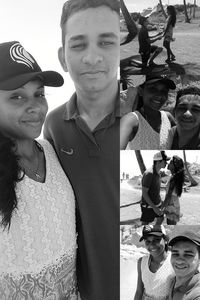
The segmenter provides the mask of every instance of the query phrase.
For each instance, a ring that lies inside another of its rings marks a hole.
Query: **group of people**
[[[170,159],[166,154],[165,151],[161,151],[154,154],[153,159],[153,166],[149,169],[144,172],[141,183],[142,187],[141,210],[141,221],[144,226],[152,222],[156,221],[156,225],[161,225],[165,217],[167,225],[175,225],[179,222],[182,215],[181,212],[179,199],[182,193],[185,176],[184,173],[184,167],[183,160],[179,156],[175,155]],[[166,184],[166,191],[164,200],[161,199],[160,190],[161,192],[161,184],[160,169],[167,167],[171,174]]]
[[[69,101],[54,110],[46,117],[48,107],[44,86],[60,87],[64,81],[59,73],[52,71],[42,71],[33,56],[17,41],[0,43],[0,300],[25,299],[43,300],[47,299],[86,300],[114,300],[119,298],[119,236],[118,232],[119,208],[119,115],[118,106],[119,94],[117,76],[119,61],[119,50],[120,38],[119,23],[120,9],[118,0],[68,0],[63,6],[61,19],[62,45],[58,51],[59,60],[64,70],[69,73],[74,83],[76,91]],[[44,124],[44,140],[37,140]]]
[[[128,97],[124,101],[130,110],[125,112],[120,122],[120,149],[126,149],[127,147],[134,150],[147,149],[145,150],[168,149],[200,149],[200,87],[196,84],[191,84],[181,88],[177,91],[174,108],[172,113],[161,109],[167,103],[169,91],[177,89],[174,81],[165,76],[154,76],[150,75],[146,77],[145,82],[138,87],[136,96],[131,97],[133,93],[127,93]]]
[[[170,239],[166,233],[165,228],[161,225],[146,225],[143,229],[142,236],[139,242],[143,241],[148,253],[148,254],[140,258],[139,258],[137,266],[138,276],[136,294],[135,292],[134,300],[195,300],[200,300],[200,276],[199,272],[200,258],[200,236],[198,232],[194,232],[194,230],[186,230],[180,229],[180,232]]]
[[[149,24],[148,17],[140,16],[139,19],[139,24],[141,25],[141,29],[140,29],[138,34],[139,48],[139,52],[141,56],[142,62],[142,66],[145,67],[148,65],[149,67],[156,66],[156,64],[152,61],[162,52],[163,48],[156,45],[151,45],[154,43],[158,40],[161,40],[163,37],[163,46],[166,48],[167,52],[167,59],[164,61],[167,63],[171,63],[171,62],[176,60],[175,56],[172,51],[170,45],[173,40],[174,42],[173,34],[173,30],[175,26],[176,22],[176,11],[174,6],[170,5],[168,6],[167,7],[167,15],[166,24],[164,30],[153,36],[150,36],[148,32],[148,26]]]

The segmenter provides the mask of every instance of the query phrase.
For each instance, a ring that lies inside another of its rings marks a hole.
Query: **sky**
[[[46,88],[46,93],[49,106],[49,111],[68,100],[74,91],[74,85],[68,74],[63,71],[57,56],[57,51],[61,44],[61,37],[60,20],[62,8],[64,0],[11,0],[1,0],[0,15],[0,43],[11,41],[19,41],[27,51],[31,53],[36,60],[43,71],[52,70],[59,72],[64,77],[65,83],[63,87],[57,88]]]
[[[133,150],[121,150],[120,152],[120,177],[122,177],[121,174],[124,172],[128,174],[129,174],[130,178],[141,174],[140,171],[135,155],[135,151]],[[142,150],[141,153],[145,164],[147,168],[151,167],[153,163],[153,155],[159,151],[153,150]],[[198,150],[186,150],[186,158],[189,163],[193,163],[195,162],[199,164],[200,164],[200,151]],[[172,157],[173,155],[177,155],[183,159],[183,151],[181,150],[167,150],[166,153],[169,157]]]
[[[127,7],[130,12],[141,12],[145,9],[149,8],[150,6],[151,8],[155,7],[158,3],[160,1],[156,0],[124,0],[125,3]],[[164,0],[162,1],[163,5],[168,5],[183,4],[183,0]],[[193,0],[189,0],[189,1],[186,0],[186,3],[191,2],[189,3],[193,3]],[[200,0],[197,0],[197,5],[200,5]]]

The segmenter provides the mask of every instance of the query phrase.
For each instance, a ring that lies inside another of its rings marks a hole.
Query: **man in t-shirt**
[[[142,26],[140,30],[138,35],[139,47],[139,52],[141,56],[143,65],[144,67],[147,66],[148,63],[150,67],[151,66],[157,65],[152,61],[162,52],[163,48],[155,45],[150,45],[153,43],[158,40],[162,39],[162,33],[158,33],[157,35],[150,37],[149,35],[147,25],[148,27],[148,18],[146,17],[140,16],[139,20],[139,24]],[[152,55],[150,59],[150,57],[151,53]],[[149,64],[148,62],[149,60]]]
[[[150,169],[145,171],[142,178],[142,189],[141,210],[142,214],[141,217],[142,224],[145,225],[149,224],[149,223],[154,221],[155,217],[156,219],[156,224],[158,225],[162,223],[164,218],[164,217],[163,213],[161,209],[162,201],[160,195],[160,175],[159,173],[161,168],[165,168],[167,164],[167,162],[170,158],[166,155],[164,151],[160,151],[153,156],[153,165]]]

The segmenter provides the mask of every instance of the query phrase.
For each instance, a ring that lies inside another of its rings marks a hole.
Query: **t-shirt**
[[[155,172],[153,172],[153,168],[150,169],[145,171],[142,178],[142,186],[148,188],[150,188],[149,189],[148,193],[152,201],[155,205],[157,205],[161,203],[160,190],[160,175]],[[142,195],[142,204],[147,204],[145,200]]]
[[[139,47],[139,53],[146,53],[150,52],[150,48],[151,46],[149,40],[149,36],[148,31],[146,27],[142,26],[140,30],[138,35]]]
[[[78,261],[77,262],[78,287],[81,295],[81,300],[114,300],[119,299],[119,123],[120,119],[117,104],[115,111],[105,117],[92,132],[79,114],[76,103],[76,94],[74,94],[70,101],[56,109],[48,115],[44,131],[44,135],[54,146],[63,168],[69,178],[74,190],[77,202]]]
[[[200,300],[200,276],[199,272],[194,275],[194,276],[181,286],[176,288],[174,288],[175,283],[175,279],[172,283],[170,288],[170,292],[169,296],[167,300]]]

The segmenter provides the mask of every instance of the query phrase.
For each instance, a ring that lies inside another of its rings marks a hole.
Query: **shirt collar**
[[[69,101],[66,104],[65,109],[63,115],[63,119],[69,121],[67,120],[73,119],[77,119],[75,118],[79,117],[79,113],[77,105],[77,96],[75,92],[71,97]],[[120,117],[120,108],[119,93],[119,89],[118,92],[117,97],[116,99],[114,111],[109,115],[114,115],[114,117]]]

